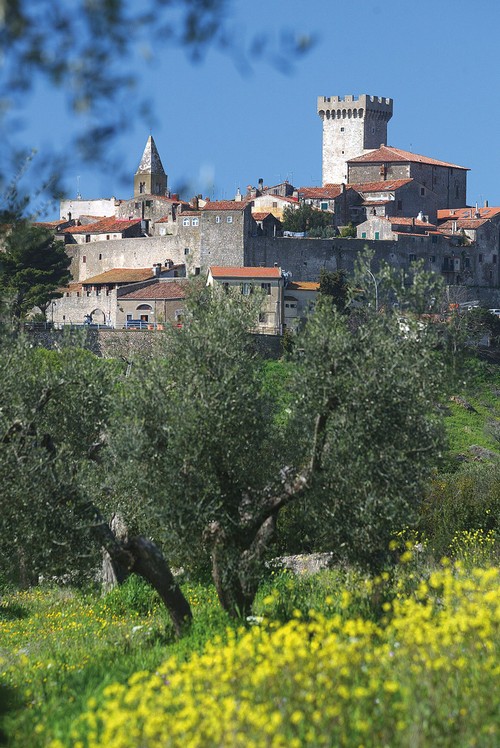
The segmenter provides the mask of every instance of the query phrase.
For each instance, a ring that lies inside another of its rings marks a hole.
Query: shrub
[[[439,557],[448,555],[458,533],[481,531],[485,533],[496,532],[498,538],[500,510],[500,462],[466,464],[457,473],[441,475],[435,479],[423,505],[420,521],[420,528],[428,539],[431,548]]]

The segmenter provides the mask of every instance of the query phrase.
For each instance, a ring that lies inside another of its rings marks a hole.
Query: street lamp
[[[377,314],[378,310],[378,283],[373,273],[368,269],[366,269],[366,274],[369,275],[374,284],[375,292],[375,311]]]

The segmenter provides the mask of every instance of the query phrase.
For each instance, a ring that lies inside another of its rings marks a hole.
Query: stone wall
[[[397,268],[410,269],[413,261],[422,259],[426,270],[442,274],[446,284],[467,286],[469,298],[479,300],[490,306],[500,302],[500,291],[497,287],[496,276],[485,276],[485,259],[480,264],[477,248],[451,245],[444,237],[439,237],[411,236],[400,236],[398,241],[379,240],[375,241],[356,239],[306,239],[253,237],[247,241],[245,264],[270,267],[276,263],[285,271],[291,272],[293,281],[317,281],[322,268],[333,271],[341,268],[352,274],[356,259],[366,246],[375,252],[374,268],[382,259]]]
[[[164,334],[161,330],[101,330],[80,328],[76,330],[68,328],[64,330],[46,330],[27,332],[36,345],[49,349],[59,348],[63,340],[79,347],[84,347],[100,357],[107,358],[122,358],[128,361],[138,357],[147,358],[161,353]],[[251,334],[257,352],[264,358],[276,359],[282,355],[282,337],[277,335],[269,335]]]

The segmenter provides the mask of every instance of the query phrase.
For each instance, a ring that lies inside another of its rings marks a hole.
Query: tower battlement
[[[321,118],[330,118],[334,119],[349,118],[363,118],[368,112],[372,113],[385,114],[387,121],[392,117],[393,109],[393,100],[390,98],[379,97],[363,94],[358,96],[351,95],[326,97],[322,96],[318,97],[317,106],[317,112]]]
[[[347,161],[387,143],[387,124],[393,113],[393,99],[362,94],[358,96],[351,95],[326,97],[321,95],[317,100],[317,112],[323,123],[323,184],[346,182],[348,177],[347,170]]]

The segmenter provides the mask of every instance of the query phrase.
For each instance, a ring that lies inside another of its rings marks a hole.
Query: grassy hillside
[[[466,362],[462,385],[448,404],[448,410],[445,423],[449,440],[450,459],[469,460],[479,456],[488,456],[481,450],[485,450],[500,454],[500,365],[483,361],[472,357]]]

